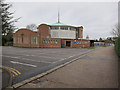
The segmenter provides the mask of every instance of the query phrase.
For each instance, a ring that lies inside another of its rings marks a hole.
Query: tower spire
[[[58,23],[60,23],[60,21],[59,10],[58,11]]]

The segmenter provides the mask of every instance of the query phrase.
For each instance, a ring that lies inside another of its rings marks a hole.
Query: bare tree
[[[26,26],[26,28],[32,30],[36,30],[37,28],[38,27],[34,24],[30,24]]]
[[[113,34],[111,35],[114,35],[116,37],[120,37],[120,25],[116,24],[114,29],[113,29],[111,33]]]

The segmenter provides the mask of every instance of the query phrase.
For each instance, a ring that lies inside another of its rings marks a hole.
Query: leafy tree
[[[89,36],[87,34],[86,39],[90,40],[89,39]]]
[[[98,42],[97,38],[95,41],[96,42]]]
[[[38,27],[34,24],[29,24],[31,25],[27,25],[26,28],[32,30],[36,30],[37,28]]]
[[[1,18],[2,23],[1,21],[2,31],[2,45],[7,45],[7,43],[12,43],[13,41],[13,33],[15,29],[17,29],[14,24],[14,23],[18,21],[19,17],[18,19],[14,19],[13,14],[15,14],[8,11],[9,9],[12,5],[10,4],[4,3],[4,1],[2,1],[4,0],[0,1],[0,5],[1,9],[0,8]]]
[[[103,40],[100,36],[99,41],[100,42],[104,41]]]

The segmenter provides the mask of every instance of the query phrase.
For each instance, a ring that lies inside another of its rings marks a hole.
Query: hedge
[[[118,56],[120,57],[120,37],[116,39],[118,40],[115,41],[115,50]]]
[[[13,44],[13,38],[10,36],[6,35],[2,35],[2,46],[12,46]]]

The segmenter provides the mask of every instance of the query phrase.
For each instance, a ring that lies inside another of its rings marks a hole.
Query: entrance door
[[[71,43],[71,41],[66,41],[66,47],[70,47]]]

